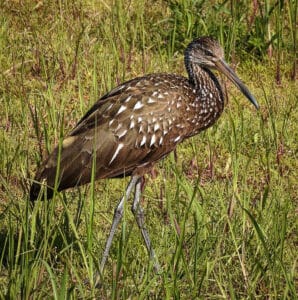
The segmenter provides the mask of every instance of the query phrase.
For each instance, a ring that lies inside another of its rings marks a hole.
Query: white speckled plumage
[[[47,199],[51,198],[53,194],[53,187],[58,181],[57,190],[62,190],[90,182],[94,170],[95,179],[120,177],[132,175],[132,179],[128,185],[125,196],[121,199],[115,211],[112,227],[106,246],[100,266],[100,272],[103,270],[117,225],[123,213],[123,204],[134,188],[135,194],[132,208],[150,256],[155,257],[147,231],[144,226],[143,213],[139,205],[141,189],[141,180],[144,174],[150,170],[155,162],[159,160],[175,149],[177,144],[211,126],[220,116],[224,107],[224,95],[221,85],[210,69],[216,68],[227,76],[257,108],[257,103],[246,87],[224,61],[223,50],[215,39],[207,37],[202,37],[191,42],[185,51],[185,62],[188,78],[173,74],[150,74],[130,80],[113,89],[96,102],[64,140],[61,147],[57,146],[38,170],[30,191],[31,200],[37,199],[42,185],[47,184]],[[56,179],[58,165],[60,170]],[[158,270],[158,264],[154,265]],[[95,281],[97,284],[99,276]]]

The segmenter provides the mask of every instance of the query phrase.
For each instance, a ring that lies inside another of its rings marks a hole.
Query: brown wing
[[[92,167],[96,170],[96,178],[111,178],[129,175],[139,167],[158,160],[174,149],[178,143],[184,139],[188,129],[182,126],[183,112],[188,101],[181,94],[181,84],[184,88],[188,98],[192,90],[188,83],[187,79],[173,75],[161,74],[154,74],[132,80],[116,88],[99,100],[86,114],[63,142],[61,147],[56,147],[42,166],[36,176],[36,181],[40,182],[46,180],[48,186],[54,187],[57,170],[57,162],[60,161],[59,180],[59,190],[87,183],[91,181]],[[32,197],[40,190],[35,187]],[[176,86],[178,81],[180,86]]]

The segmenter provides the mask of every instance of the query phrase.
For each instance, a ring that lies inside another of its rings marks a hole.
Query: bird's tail
[[[52,199],[55,190],[59,191],[89,182],[91,177],[90,164],[92,164],[91,153],[82,150],[84,146],[88,147],[87,142],[91,143],[91,148],[93,143],[91,139],[86,141],[86,139],[79,137],[74,137],[70,136],[63,141],[62,148],[57,146],[41,166],[38,170],[30,190],[30,200],[33,201],[37,199],[42,190],[42,199]]]
[[[42,183],[36,181],[31,185],[30,192],[30,200],[33,201],[37,200],[40,193],[41,189],[44,189],[44,197],[40,199],[44,199],[45,198],[49,200],[50,199],[53,197],[53,188],[42,184]]]
[[[52,198],[54,193],[54,189],[56,180],[58,160],[61,159],[62,155],[59,155],[59,149],[60,148],[56,147],[46,160],[42,164],[38,169],[33,182],[30,189],[30,200],[33,201],[37,200],[40,194],[41,200],[49,199],[48,200]],[[59,190],[59,184],[57,184],[57,190]],[[42,194],[41,196],[41,192],[42,190]]]

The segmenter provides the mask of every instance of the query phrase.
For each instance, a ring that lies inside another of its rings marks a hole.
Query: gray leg
[[[139,178],[135,186],[135,191],[134,200],[131,208],[134,215],[139,228],[141,231],[144,240],[146,245],[146,247],[150,256],[150,259],[154,259],[154,269],[158,272],[160,269],[160,267],[156,257],[155,254],[154,250],[151,244],[150,238],[146,228],[145,227],[144,213],[142,208],[140,204],[141,192],[141,179],[143,178]]]
[[[138,176],[132,176],[132,177],[127,187],[125,195],[122,197],[119,203],[114,212],[114,215],[113,220],[108,239],[107,240],[100,266],[100,273],[102,273],[104,269],[105,264],[109,254],[109,252],[115,232],[120,221],[123,215],[124,204],[127,199],[128,199],[133,188],[134,188],[140,177]],[[99,283],[100,277],[99,279],[99,274],[95,274],[95,285],[96,287]]]

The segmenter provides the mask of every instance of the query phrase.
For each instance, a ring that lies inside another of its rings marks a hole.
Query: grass
[[[160,1],[76,1],[28,2],[4,2],[0,4],[3,12],[0,17],[0,158],[0,297],[4,299],[91,299],[297,299],[297,267],[298,111],[296,71],[297,65],[296,1],[254,1]],[[28,189],[36,168],[62,136],[66,135],[89,107],[104,93],[121,82],[142,74],[161,71],[185,74],[182,55],[184,47],[194,37],[211,33],[221,41],[230,60],[259,102],[261,108],[258,113],[235,88],[228,83],[229,102],[221,118],[213,127],[179,146],[176,155],[172,154],[155,167],[156,178],[148,176],[143,201],[146,214],[146,223],[163,273],[155,275],[128,203],[123,220],[113,243],[108,263],[103,275],[101,288],[95,290],[92,277],[98,267],[113,216],[113,210],[126,187],[127,180],[103,180],[59,194],[50,202],[37,202],[33,208],[28,202]]]

